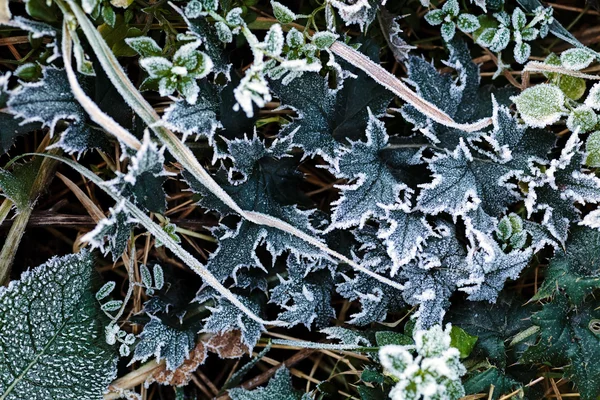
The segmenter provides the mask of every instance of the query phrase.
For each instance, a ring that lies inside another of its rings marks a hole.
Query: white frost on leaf
[[[523,119],[529,126],[542,128],[556,122],[565,114],[566,110],[564,105],[565,101],[565,96],[561,89],[554,85],[543,83],[527,89],[517,96],[510,97],[516,105],[518,111]]]

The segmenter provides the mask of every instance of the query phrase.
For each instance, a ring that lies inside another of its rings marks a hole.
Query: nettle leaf
[[[279,314],[278,320],[288,322],[292,325],[303,324],[310,329],[313,322],[318,329],[329,325],[331,319],[335,318],[335,311],[331,305],[331,295],[334,288],[334,283],[330,272],[326,270],[316,261],[290,256],[287,260],[287,279],[279,275],[280,284],[272,290],[269,302],[278,304],[285,310]]]
[[[92,248],[99,248],[105,255],[110,251],[114,262],[122,255],[125,250],[131,234],[131,230],[135,222],[125,209],[124,200],[114,208],[109,208],[110,216],[101,220],[92,231],[89,232],[81,238],[81,242],[88,242]]]
[[[11,281],[8,287],[0,287],[0,350],[3,355],[0,359],[0,392],[6,400],[57,398],[71,400],[84,398],[101,400],[109,384],[116,377],[116,358],[113,350],[104,343],[103,336],[104,317],[94,296],[93,285],[94,262],[91,254],[85,250],[80,253],[51,259],[43,265],[23,273],[20,280]]]
[[[541,299],[550,297],[559,291],[565,294],[575,304],[581,304],[587,296],[600,286],[600,270],[598,266],[600,262],[600,231],[586,227],[578,227],[571,230],[570,238],[566,243],[566,251],[557,251],[555,257],[550,262],[546,271],[546,275],[542,286],[536,294],[535,299]]]
[[[332,203],[333,209],[329,230],[335,229],[346,228],[356,225],[363,225],[369,217],[382,217],[385,213],[384,208],[398,204],[402,204],[400,198],[401,191],[412,193],[411,189],[401,182],[398,182],[386,164],[380,157],[380,152],[388,143],[388,136],[384,124],[375,117],[369,109],[369,119],[366,131],[367,142],[351,142],[351,148],[340,149],[336,168],[330,171],[339,178],[349,179],[349,184],[335,186],[341,189],[340,199]]]
[[[283,106],[294,109],[299,117],[283,127],[280,133],[281,137],[291,135],[294,145],[303,149],[305,156],[319,155],[331,164],[335,166],[336,150],[340,147],[340,142],[345,143],[347,139],[357,140],[363,137],[369,119],[367,110],[369,107],[373,115],[378,116],[384,114],[392,97],[389,92],[363,73],[357,73],[357,79],[345,79],[343,88],[335,91],[329,88],[327,80],[316,73],[305,73],[286,85],[279,80],[274,80],[270,82],[271,91],[280,99]],[[367,51],[371,52],[369,44]],[[349,72],[354,72],[351,67]]]
[[[190,352],[195,346],[196,333],[187,329],[181,329],[164,324],[159,318],[151,317],[151,320],[144,327],[142,332],[139,336],[140,340],[136,345],[134,353],[130,364],[136,361],[140,361],[144,362],[154,356],[157,361],[166,360],[166,365],[168,370],[173,371],[183,364],[188,357]]]
[[[316,234],[310,223],[311,211],[302,211],[295,205],[305,197],[298,189],[299,177],[296,171],[296,162],[290,158],[276,159],[283,154],[289,143],[278,141],[268,148],[255,136],[253,140],[241,139],[229,141],[228,146],[235,168],[231,171],[240,171],[244,176],[243,182],[225,181],[222,176],[217,178],[223,189],[245,210],[255,211],[281,219],[312,235]],[[219,235],[219,247],[210,257],[207,267],[218,279],[223,280],[230,276],[235,279],[239,268],[265,268],[257,256],[255,250],[262,243],[274,258],[289,250],[294,254],[312,258],[320,256],[320,252],[313,246],[295,237],[276,229],[257,225],[242,219],[233,229],[222,226],[215,233]],[[191,176],[184,174],[192,190],[204,196],[199,204],[211,210],[215,210],[224,215],[230,214],[231,210],[212,194],[208,193],[204,187]]]
[[[158,146],[151,140],[148,132],[145,133],[141,148],[130,158],[127,174],[116,171],[117,177],[105,183],[112,188],[112,190],[121,195],[130,198],[135,204],[148,211],[159,213],[163,213],[166,208],[166,195],[162,186],[166,178],[169,174],[164,170],[164,147],[158,150]]]
[[[304,395],[292,387],[291,376],[289,372],[286,368],[280,368],[269,381],[266,387],[262,388],[258,388],[251,391],[249,390],[238,388],[230,389],[228,393],[232,400],[307,400],[311,399],[308,395]]]
[[[59,120],[67,120],[81,122],[86,118],[86,113],[80,105],[75,99],[70,88],[65,71],[50,67],[43,68],[43,76],[42,80],[32,83],[23,82],[21,88],[12,93],[7,103],[9,112],[13,113],[18,118],[22,118],[23,123],[39,122],[48,127],[53,132]]]
[[[542,310],[531,317],[532,322],[541,328],[539,342],[534,346],[527,349],[523,355],[522,361],[530,363],[541,362],[546,362],[556,367],[564,367],[565,378],[573,380],[582,399],[587,400],[594,400],[600,391],[600,337],[594,327],[600,317],[597,301],[591,301],[574,308],[565,296],[559,294],[553,297],[553,301],[544,305]]]
[[[355,273],[352,278],[342,272],[344,282],[338,284],[336,290],[343,297],[351,301],[359,300],[361,307],[361,311],[352,315],[349,323],[361,326],[384,320],[389,312],[399,312],[405,305],[403,299],[398,290],[382,283],[364,273]],[[379,274],[387,274],[392,267],[392,262],[385,251],[385,245],[377,236],[377,229],[366,225],[363,229],[353,232],[361,246],[358,252],[365,253],[360,259],[361,265]]]

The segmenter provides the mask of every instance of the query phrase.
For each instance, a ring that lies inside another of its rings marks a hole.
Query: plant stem
[[[0,224],[2,224],[8,215],[13,205],[12,201],[6,197],[0,206]]]
[[[0,253],[0,285],[6,285],[9,279],[12,265],[22,238],[37,199],[43,192],[46,188],[58,164],[58,161],[50,158],[44,158],[42,162],[37,176],[32,186],[29,197],[29,206],[23,210],[20,210],[13,223]]]

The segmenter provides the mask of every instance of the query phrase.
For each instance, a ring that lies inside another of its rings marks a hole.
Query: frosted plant
[[[475,15],[460,12],[458,0],[449,0],[439,9],[429,11],[425,16],[426,21],[431,25],[441,25],[441,33],[444,40],[449,41],[453,39],[457,27],[463,32],[468,33],[472,33],[481,27],[479,21]]]
[[[511,98],[515,103],[520,114],[523,119],[528,125],[541,128],[556,122],[566,113],[564,93],[557,86],[549,84],[540,84],[527,89],[517,96]]]
[[[467,372],[459,359],[459,350],[450,346],[450,333],[451,327],[449,323],[443,331],[441,325],[436,325],[428,330],[416,330],[413,335],[415,342],[415,346],[407,346],[393,345],[383,346],[379,351],[380,360],[386,374],[390,376],[397,382],[390,392],[389,397],[393,400],[417,399],[428,400],[456,400],[466,394],[459,378]],[[414,350],[417,355],[412,355]]]
[[[150,38],[144,37],[142,38],[130,38],[126,40],[128,45],[142,56],[140,63],[141,67],[148,72],[149,76],[142,85],[148,88],[157,88],[161,96],[168,96],[177,91],[191,104],[195,104],[198,98],[199,88],[196,81],[207,76],[213,68],[213,62],[207,54],[197,50],[201,43],[197,41],[184,44],[175,52],[171,61],[162,56],[162,49]]]

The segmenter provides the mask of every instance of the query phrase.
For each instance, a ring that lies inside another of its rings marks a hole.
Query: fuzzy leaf
[[[573,48],[562,52],[560,58],[562,66],[568,69],[573,70],[579,70],[583,69],[587,67],[593,62],[595,57],[590,52],[583,48]]]
[[[514,102],[522,118],[529,126],[542,128],[555,123],[566,111],[564,105],[565,100],[563,92],[556,86],[549,84],[540,84],[529,88],[524,91],[519,95],[511,98]]]
[[[188,136],[192,135],[196,135],[196,140],[202,136],[207,138],[210,144],[213,142],[215,131],[223,125],[217,120],[218,103],[215,103],[214,94],[209,93],[201,88],[198,96],[198,100],[193,105],[186,101],[178,101],[172,104],[164,113],[162,120],[166,127],[175,131],[183,133],[184,139]]]
[[[52,259],[38,267],[23,273],[20,280],[12,281],[9,286],[0,288],[0,350],[3,355],[0,359],[0,392],[5,400],[56,398],[74,400],[83,398],[102,400],[104,392],[116,375],[116,358],[113,351],[102,341],[104,316],[100,310],[92,289],[94,267],[93,256],[85,250],[80,253]]]

